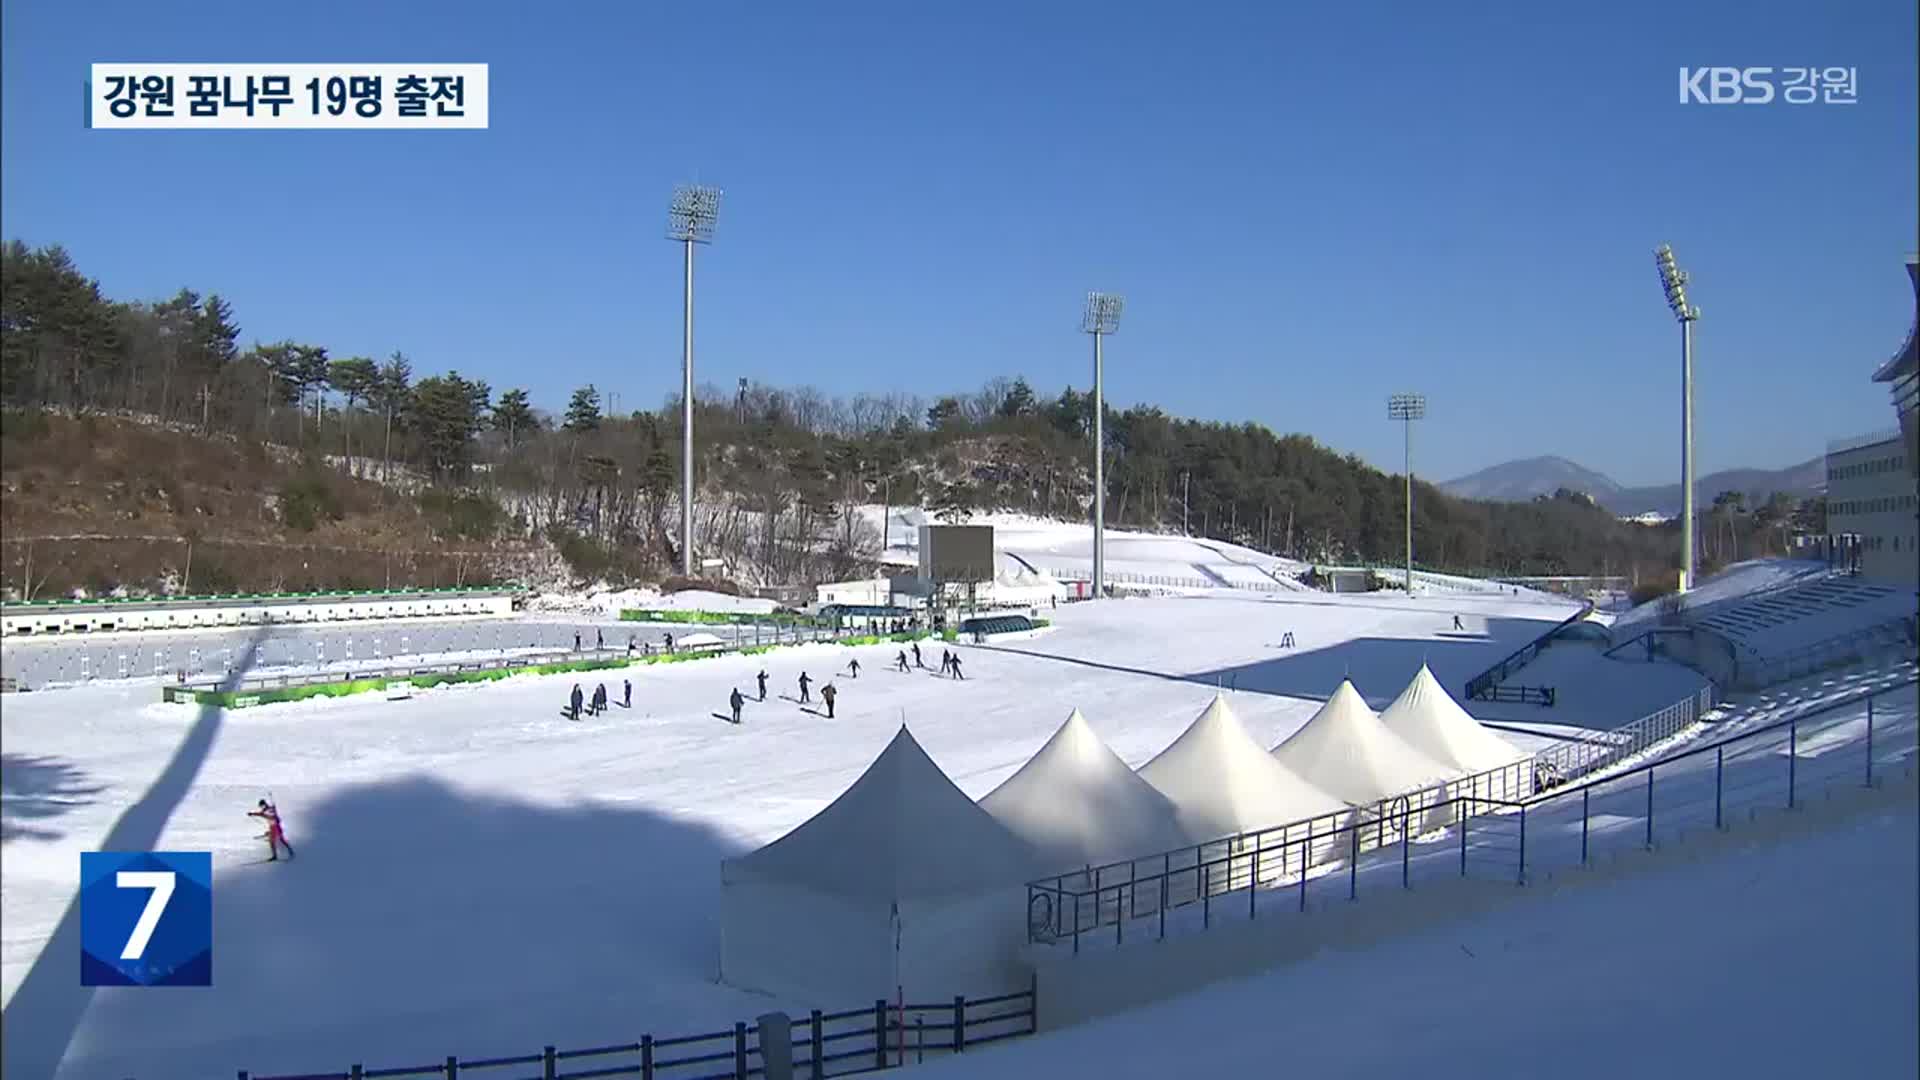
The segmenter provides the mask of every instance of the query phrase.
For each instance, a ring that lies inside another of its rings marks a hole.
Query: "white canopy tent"
[[[1463,770],[1432,760],[1387,728],[1362,698],[1350,681],[1343,680],[1334,693],[1306,724],[1271,750],[1274,757],[1330,794],[1358,806],[1437,786],[1456,777]]]
[[[1385,818],[1396,831],[1400,824],[1395,815],[1416,813],[1445,799],[1444,786],[1462,770],[1427,757],[1386,727],[1348,680],[1344,681],[1306,724],[1272,750],[1274,757],[1328,792],[1364,810],[1368,819]],[[1448,811],[1439,810],[1418,816],[1414,832],[1419,833],[1448,824]],[[1385,831],[1362,835],[1361,844],[1380,843]],[[1396,805],[1382,807],[1389,800]]]
[[[1491,790],[1484,781],[1473,786],[1474,793],[1515,800],[1531,792],[1532,779],[1529,755],[1478,722],[1451,697],[1424,663],[1409,685],[1381,715],[1381,722],[1392,732],[1429,757],[1472,775],[1513,765],[1512,776],[1496,782]]]
[[[1099,737],[1076,708],[1043,747],[1023,767],[979,801],[982,808],[1035,849],[1047,873],[1065,872],[1083,866],[1158,854],[1191,841],[1178,826],[1178,811],[1168,798],[1133,771]]]
[[[1232,712],[1223,695],[1219,695],[1173,743],[1137,771],[1141,776],[1167,797],[1179,811],[1182,828],[1193,840],[1215,839],[1236,833],[1264,829],[1344,810],[1346,805],[1282,764],[1255,741]]]
[[[721,865],[721,977],[731,985],[812,999],[827,1008],[894,996],[899,986],[909,999],[1007,992],[1027,986],[1028,975],[1019,954],[1025,942],[1024,883],[1036,874],[1032,849],[959,791],[903,727],[866,772],[833,803],[774,843]]]

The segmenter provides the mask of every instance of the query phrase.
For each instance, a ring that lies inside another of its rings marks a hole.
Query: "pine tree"
[[[493,409],[492,427],[505,433],[509,450],[515,446],[518,438],[535,427],[536,422],[526,390],[517,388],[502,394]]]
[[[574,391],[565,414],[563,429],[576,434],[582,434],[597,430],[601,424],[600,397],[595,387],[590,384]]]

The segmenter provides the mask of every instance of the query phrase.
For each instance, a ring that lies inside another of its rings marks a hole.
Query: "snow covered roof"
[[[903,727],[859,779],[831,804],[781,838],[752,853],[722,862],[722,880],[737,880],[739,873],[860,900],[892,901],[978,892],[1021,883],[1036,872],[1032,850],[956,787]]]
[[[1359,806],[1454,779],[1460,769],[1432,760],[1387,728],[1367,705],[1350,681],[1345,680],[1306,724],[1274,748],[1273,756],[1329,793]]]
[[[1043,747],[1019,770],[979,801],[979,806],[1036,849],[1049,870],[1158,853],[1189,842],[1178,826],[1177,810],[1168,798],[1134,772],[1098,736],[1076,708]]]
[[[1478,722],[1452,698],[1424,664],[1411,682],[1379,718],[1386,728],[1429,757],[1471,773],[1508,765],[1529,755]]]
[[[1174,742],[1140,769],[1138,774],[1169,798],[1180,812],[1183,826],[1194,839],[1210,839],[1240,832],[1273,827],[1345,809],[1344,803],[1302,778],[1257,743],[1231,711],[1224,696],[1218,696]]]

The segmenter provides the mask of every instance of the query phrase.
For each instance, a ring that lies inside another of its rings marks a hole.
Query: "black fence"
[[[877,999],[869,1006],[831,1013],[814,1010],[802,1020],[773,1012],[754,1023],[736,1022],[730,1030],[662,1038],[646,1035],[636,1041],[564,1051],[548,1045],[536,1053],[465,1060],[451,1055],[440,1061],[415,1066],[370,1069],[356,1063],[345,1070],[268,1076],[239,1070],[237,1080],[367,1080],[430,1077],[452,1080],[469,1075],[494,1080],[586,1080],[603,1077],[638,1077],[642,1080],[740,1080],[787,1075],[814,1080],[888,1069],[1035,1033],[1037,1026],[1037,985],[1023,991],[973,999],[958,996],[944,1003],[901,1003]]]
[[[1465,686],[1465,697],[1471,699],[1494,700],[1486,697],[1487,692],[1510,675],[1532,661],[1555,636],[1585,619],[1595,609],[1592,600],[1585,600],[1579,611],[1468,681]]]
[[[1517,685],[1513,686],[1493,685],[1482,692],[1481,699],[1492,702],[1514,702],[1554,707],[1556,699],[1555,687],[1548,686],[1531,686]]]

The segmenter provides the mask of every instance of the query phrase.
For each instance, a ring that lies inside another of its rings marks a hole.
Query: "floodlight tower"
[[[1694,497],[1695,493],[1693,379],[1691,325],[1700,318],[1700,308],[1689,305],[1686,294],[1689,275],[1677,266],[1671,246],[1663,243],[1655,251],[1656,264],[1668,304],[1681,328],[1682,387],[1682,505],[1681,528],[1682,560],[1677,589],[1684,594],[1694,583],[1696,560],[1694,533]]]
[[[1412,484],[1413,474],[1411,462],[1411,430],[1413,421],[1425,418],[1426,401],[1422,393],[1398,393],[1390,396],[1388,406],[1389,419],[1405,422],[1405,504],[1406,514],[1405,537],[1405,589],[1409,599],[1414,595],[1413,583]]]
[[[1092,595],[1096,598],[1104,596],[1104,493],[1103,370],[1102,337],[1116,332],[1124,301],[1118,294],[1088,292],[1081,329],[1093,337],[1094,350],[1093,434],[1094,454],[1094,530]]]
[[[683,185],[675,189],[670,205],[667,238],[683,243],[684,254],[683,387],[682,575],[692,577],[694,573],[693,544],[693,378],[692,369],[694,244],[711,244],[721,195],[720,188],[695,185]]]

